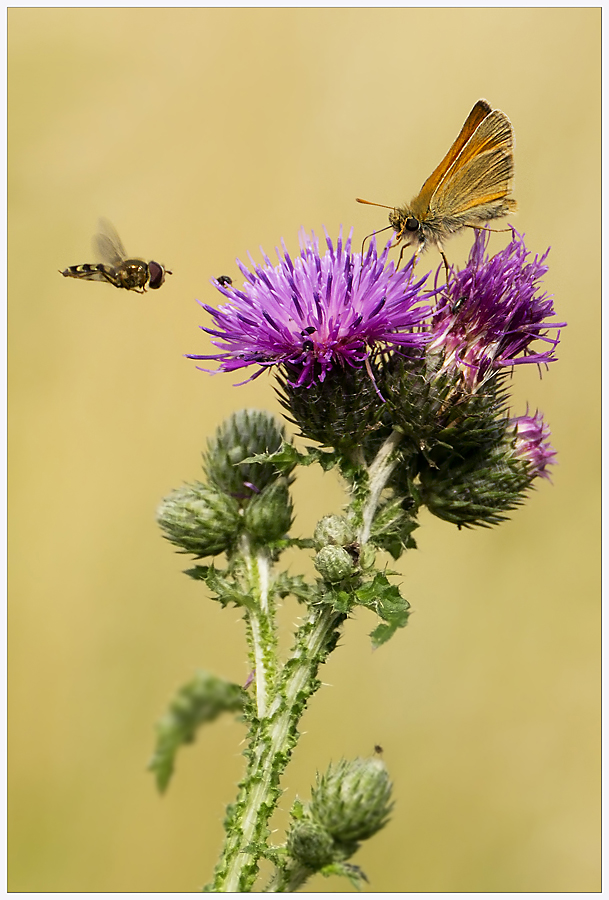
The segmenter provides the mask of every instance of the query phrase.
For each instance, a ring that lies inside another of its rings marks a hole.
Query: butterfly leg
[[[411,245],[407,244],[403,244],[401,250],[396,267],[396,271],[398,270],[403,257],[405,250]],[[415,251],[412,258],[413,260],[413,264],[415,266],[422,251],[422,247],[420,244]]]
[[[446,279],[446,283],[448,289],[449,286],[449,266],[448,261],[442,246],[438,242],[438,249],[443,261],[445,269]]]

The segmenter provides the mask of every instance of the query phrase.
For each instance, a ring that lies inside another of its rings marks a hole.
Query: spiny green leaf
[[[306,454],[302,454],[292,445],[284,441],[276,451],[257,454],[248,457],[241,462],[244,464],[261,463],[272,463],[278,471],[286,474],[292,471],[296,465],[310,465]]]
[[[283,550],[291,547],[295,547],[299,549],[315,549],[315,542],[309,538],[283,538],[272,542],[272,546],[278,550]]]
[[[209,569],[213,567],[209,565],[196,565],[192,568],[184,571],[184,573],[190,577],[195,580],[199,580],[206,581],[208,575]]]
[[[366,583],[354,592],[361,604],[375,611],[384,622],[378,625],[371,634],[373,646],[377,647],[386,642],[394,634],[397,629],[406,626],[409,615],[410,603],[402,597],[397,586],[390,583],[384,574],[377,573],[373,581]]]
[[[336,875],[346,877],[355,889],[359,891],[362,887],[362,882],[368,882],[368,878],[360,867],[347,863],[337,862],[324,867],[320,871],[324,877],[328,877],[332,875]]]
[[[347,591],[340,589],[333,589],[325,591],[321,598],[322,602],[331,606],[338,612],[343,613],[349,613],[354,605],[354,595]]]
[[[304,602],[309,603],[318,599],[318,592],[316,586],[307,583],[302,575],[290,576],[285,572],[281,572],[276,579],[274,583],[274,591],[282,598],[292,595],[300,602]]]
[[[243,463],[271,463],[280,471],[287,474],[297,465],[308,466],[318,462],[326,471],[339,463],[339,456],[333,452],[310,447],[303,453],[299,452],[293,445],[284,441],[276,452],[257,454],[244,460]]]
[[[304,816],[305,810],[304,806],[301,800],[297,797],[294,801],[290,811],[290,815],[293,819],[297,820],[301,820]]]
[[[396,559],[400,557],[404,549],[415,548],[416,544],[411,534],[419,525],[412,515],[403,508],[404,498],[398,497],[385,503],[376,514],[372,528],[370,540],[376,546],[387,551]]]
[[[174,770],[176,754],[181,746],[195,740],[197,730],[201,725],[214,721],[222,712],[237,712],[243,709],[247,697],[241,686],[227,681],[202,670],[193,679],[179,690],[171,702],[168,711],[157,725],[157,740],[153,756],[148,767],[156,776],[157,787],[161,793],[166,789]]]
[[[346,464],[337,452],[310,448],[309,453],[312,462],[317,461],[324,471],[329,471],[336,466],[340,466],[341,471]]]
[[[218,570],[212,565],[197,565],[183,573],[196,580],[203,580],[212,592],[216,594],[215,598],[225,607],[231,602],[238,606],[249,606],[252,602],[252,598],[247,594],[239,590],[231,579],[226,578],[222,572]]]

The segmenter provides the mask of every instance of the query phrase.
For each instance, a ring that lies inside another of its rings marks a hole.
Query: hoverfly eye
[[[412,217],[408,217],[405,224],[406,231],[414,232],[419,229],[419,222],[416,218]]]
[[[149,271],[149,285],[150,289],[158,289],[164,283],[165,277],[165,270],[161,265],[154,261],[150,261],[148,265]]]

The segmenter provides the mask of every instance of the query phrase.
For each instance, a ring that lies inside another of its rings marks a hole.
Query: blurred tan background
[[[286,782],[285,811],[296,792],[305,797],[316,771],[342,756],[368,755],[380,743],[396,787],[394,820],[354,858],[370,876],[369,890],[385,892],[598,892],[600,120],[600,9],[9,9],[10,221],[10,891],[196,891],[209,878],[222,840],[221,821],[242,769],[242,726],[221,719],[180,755],[175,780],[161,799],[147,771],[154,725],[174,690],[201,667],[240,682],[247,678],[242,625],[235,609],[222,610],[181,573],[188,563],[160,538],[154,519],[157,502],[173,487],[200,476],[200,450],[225,415],[247,405],[279,411],[271,377],[233,388],[234,377],[204,375],[182,354],[204,352],[210,343],[197,327],[210,321],[194,300],[219,301],[208,280],[223,273],[236,278],[235,257],[274,251],[282,236],[294,251],[298,229],[355,227],[355,240],[386,224],[386,211],[355,204],[356,195],[396,205],[411,198],[448,149],[475,101],[482,96],[511,116],[516,136],[516,224],[536,253],[552,247],[546,285],[568,326],[550,372],[515,370],[513,411],[544,410],[560,457],[553,475],[502,528],[468,532],[424,515],[415,551],[399,562],[403,588],[415,611],[407,628],[374,654],[367,636],[376,620],[363,610],[347,626],[342,644],[322,674],[327,686],[314,699]],[[113,221],[130,253],[158,259],[175,272],[159,292],[141,295],[61,278],[58,269],[92,260],[89,242],[101,214]],[[296,533],[307,535],[320,515],[341,509],[342,492],[334,476],[307,470],[298,479]],[[463,262],[472,239],[467,233],[448,244],[450,261]],[[348,883],[317,877],[309,891],[351,892]],[[282,616],[287,631],[299,612],[291,603]],[[434,269],[440,260],[432,249],[421,265]]]

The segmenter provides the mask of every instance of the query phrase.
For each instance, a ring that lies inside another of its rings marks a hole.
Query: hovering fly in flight
[[[61,272],[63,276],[92,281],[105,281],[117,287],[142,293],[146,292],[146,288],[157,289],[164,283],[165,275],[173,273],[156,261],[147,261],[137,258],[128,258],[121,240],[112,224],[107,219],[99,219],[99,232],[93,237],[93,251],[102,260],[98,263],[71,266]]]

